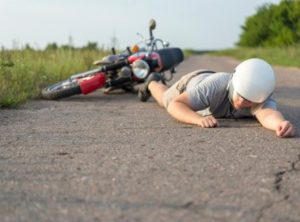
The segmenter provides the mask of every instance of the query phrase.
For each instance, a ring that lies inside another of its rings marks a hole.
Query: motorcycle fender
[[[106,81],[106,78],[104,73],[100,73],[91,77],[82,79],[79,83],[81,91],[83,94],[87,94],[96,90],[104,86]]]

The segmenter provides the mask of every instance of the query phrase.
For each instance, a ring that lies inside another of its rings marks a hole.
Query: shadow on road
[[[113,102],[113,103],[122,101],[122,102],[126,101],[130,101],[130,102],[134,101],[138,101],[137,95],[132,93],[124,93],[121,92],[117,93],[103,94],[97,93],[86,95],[80,95],[67,98],[59,100],[60,101],[64,101],[64,102],[68,101],[73,102],[88,102],[86,103],[93,102],[101,102],[106,101]]]

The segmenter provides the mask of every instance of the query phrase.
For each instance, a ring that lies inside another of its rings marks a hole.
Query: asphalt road
[[[251,119],[236,120],[220,119],[220,128],[204,129],[179,123],[173,119],[151,99],[148,103],[142,103],[137,100],[136,95],[115,93],[110,95],[104,95],[99,91],[88,96],[77,96],[59,101],[31,101],[17,109],[0,109],[0,221],[112,221],[117,222],[130,221],[185,221],[250,221],[291,222],[300,221],[300,153],[299,132],[295,138],[285,139],[277,138],[274,133],[261,127],[256,121]],[[300,129],[300,69],[275,67],[278,82],[275,93],[279,109]],[[188,59],[179,66],[176,78],[197,68],[207,68],[219,71],[232,71],[239,61],[222,57],[195,56]]]

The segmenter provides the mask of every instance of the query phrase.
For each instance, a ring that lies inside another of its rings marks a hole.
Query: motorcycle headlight
[[[148,63],[143,60],[138,60],[134,62],[133,61],[132,68],[133,74],[139,79],[145,79],[149,73],[150,72],[150,68],[148,64]]]

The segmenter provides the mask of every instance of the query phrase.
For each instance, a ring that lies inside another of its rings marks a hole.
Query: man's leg
[[[164,103],[163,102],[163,96],[166,91],[167,91],[168,87],[160,82],[155,81],[151,81],[148,86],[148,89],[153,97],[161,107],[165,107]]]
[[[161,75],[158,74],[160,73],[152,73],[147,79],[144,85],[140,88],[139,93],[139,97],[141,101],[145,102],[150,98],[151,94],[157,102],[161,107],[167,108],[168,104],[177,96],[181,93],[179,89],[179,86],[183,84],[185,81],[185,77],[182,81],[182,78],[170,87],[167,86],[160,82],[161,80]]]

